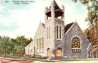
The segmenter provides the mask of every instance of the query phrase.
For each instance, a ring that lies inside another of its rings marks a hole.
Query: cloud
[[[22,8],[22,10],[31,4],[35,3],[35,1],[33,0],[0,0],[0,14],[4,15],[8,15],[6,16],[10,15],[10,11],[11,13],[14,9],[17,10],[21,10]]]
[[[12,17],[8,16],[0,16],[0,31],[10,31],[11,30],[12,31],[17,28],[17,26],[16,22]]]
[[[27,36],[31,35],[31,31],[32,33],[31,29],[34,28],[30,25],[34,23],[32,18],[36,18],[31,15],[35,15],[33,14],[36,12],[32,13],[33,11],[31,10],[35,10],[30,7],[34,7],[32,6],[36,4],[21,5],[23,4],[19,5],[18,3],[17,5],[12,3],[12,0],[7,0],[10,2],[8,3],[3,2],[6,0],[2,0],[2,4],[0,4],[1,5],[0,8],[0,35],[6,36],[15,37],[19,35],[29,35]]]
[[[21,7],[14,5],[13,6],[10,2],[11,5],[5,5],[7,6],[1,5],[0,10],[0,35],[11,36],[9,37],[14,37],[22,35],[25,35],[27,37],[34,37],[35,33],[40,22],[41,20],[41,22],[45,22],[44,17],[44,15],[45,7],[50,5],[52,0],[39,0],[37,1],[35,0],[35,2],[26,6],[21,5]],[[86,15],[85,14],[86,12],[84,7],[82,6],[78,6],[80,5],[79,3],[75,4],[76,3],[71,2],[71,0],[65,0],[60,2],[60,0],[57,1],[58,4],[63,3],[65,6],[65,24],[72,22],[76,20],[78,22],[82,29],[85,28],[86,24],[84,20]]]
[[[78,2],[79,3],[75,3],[70,0],[64,0],[65,5],[64,3],[65,7],[65,24],[67,24],[71,22],[77,22],[83,31],[84,30],[88,27],[88,22],[85,21],[85,20],[87,16],[87,11],[86,7],[82,4]]]

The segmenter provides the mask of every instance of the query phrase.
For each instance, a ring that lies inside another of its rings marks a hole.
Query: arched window
[[[58,25],[56,28],[56,34],[58,40]]]
[[[56,37],[57,39],[61,39],[62,37],[62,30],[61,26],[56,26]]]
[[[61,25],[60,27],[60,36],[59,34],[61,40]]]
[[[80,53],[80,39],[78,37],[74,37],[72,40],[72,53]]]

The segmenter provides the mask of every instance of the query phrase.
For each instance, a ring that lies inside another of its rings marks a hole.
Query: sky
[[[45,20],[44,16],[45,8],[51,4],[52,0],[0,0],[0,35],[3,36],[8,36],[14,38],[18,36],[25,35],[23,36],[30,38],[28,37],[32,37],[33,38],[40,22],[44,22],[43,23],[45,22],[44,18]],[[60,7],[61,9],[63,4],[64,5],[65,11],[65,19],[64,21],[66,26],[69,23],[73,22],[77,22],[83,31],[84,30],[88,27],[88,22],[85,21],[85,19],[87,16],[87,14],[86,7],[82,4],[78,2],[76,3],[71,0],[56,0],[57,3]]]

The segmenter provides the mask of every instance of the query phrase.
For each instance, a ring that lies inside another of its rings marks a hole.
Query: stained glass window
[[[80,39],[78,37],[74,37],[72,40],[72,48],[80,48]]]
[[[74,37],[72,40],[72,52],[75,53],[80,53],[81,49],[80,51],[80,39],[78,37]]]

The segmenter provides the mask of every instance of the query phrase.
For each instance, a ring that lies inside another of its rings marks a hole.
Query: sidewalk
[[[0,57],[0,63],[32,63],[32,61],[30,60],[17,60],[12,58],[8,58]]]

